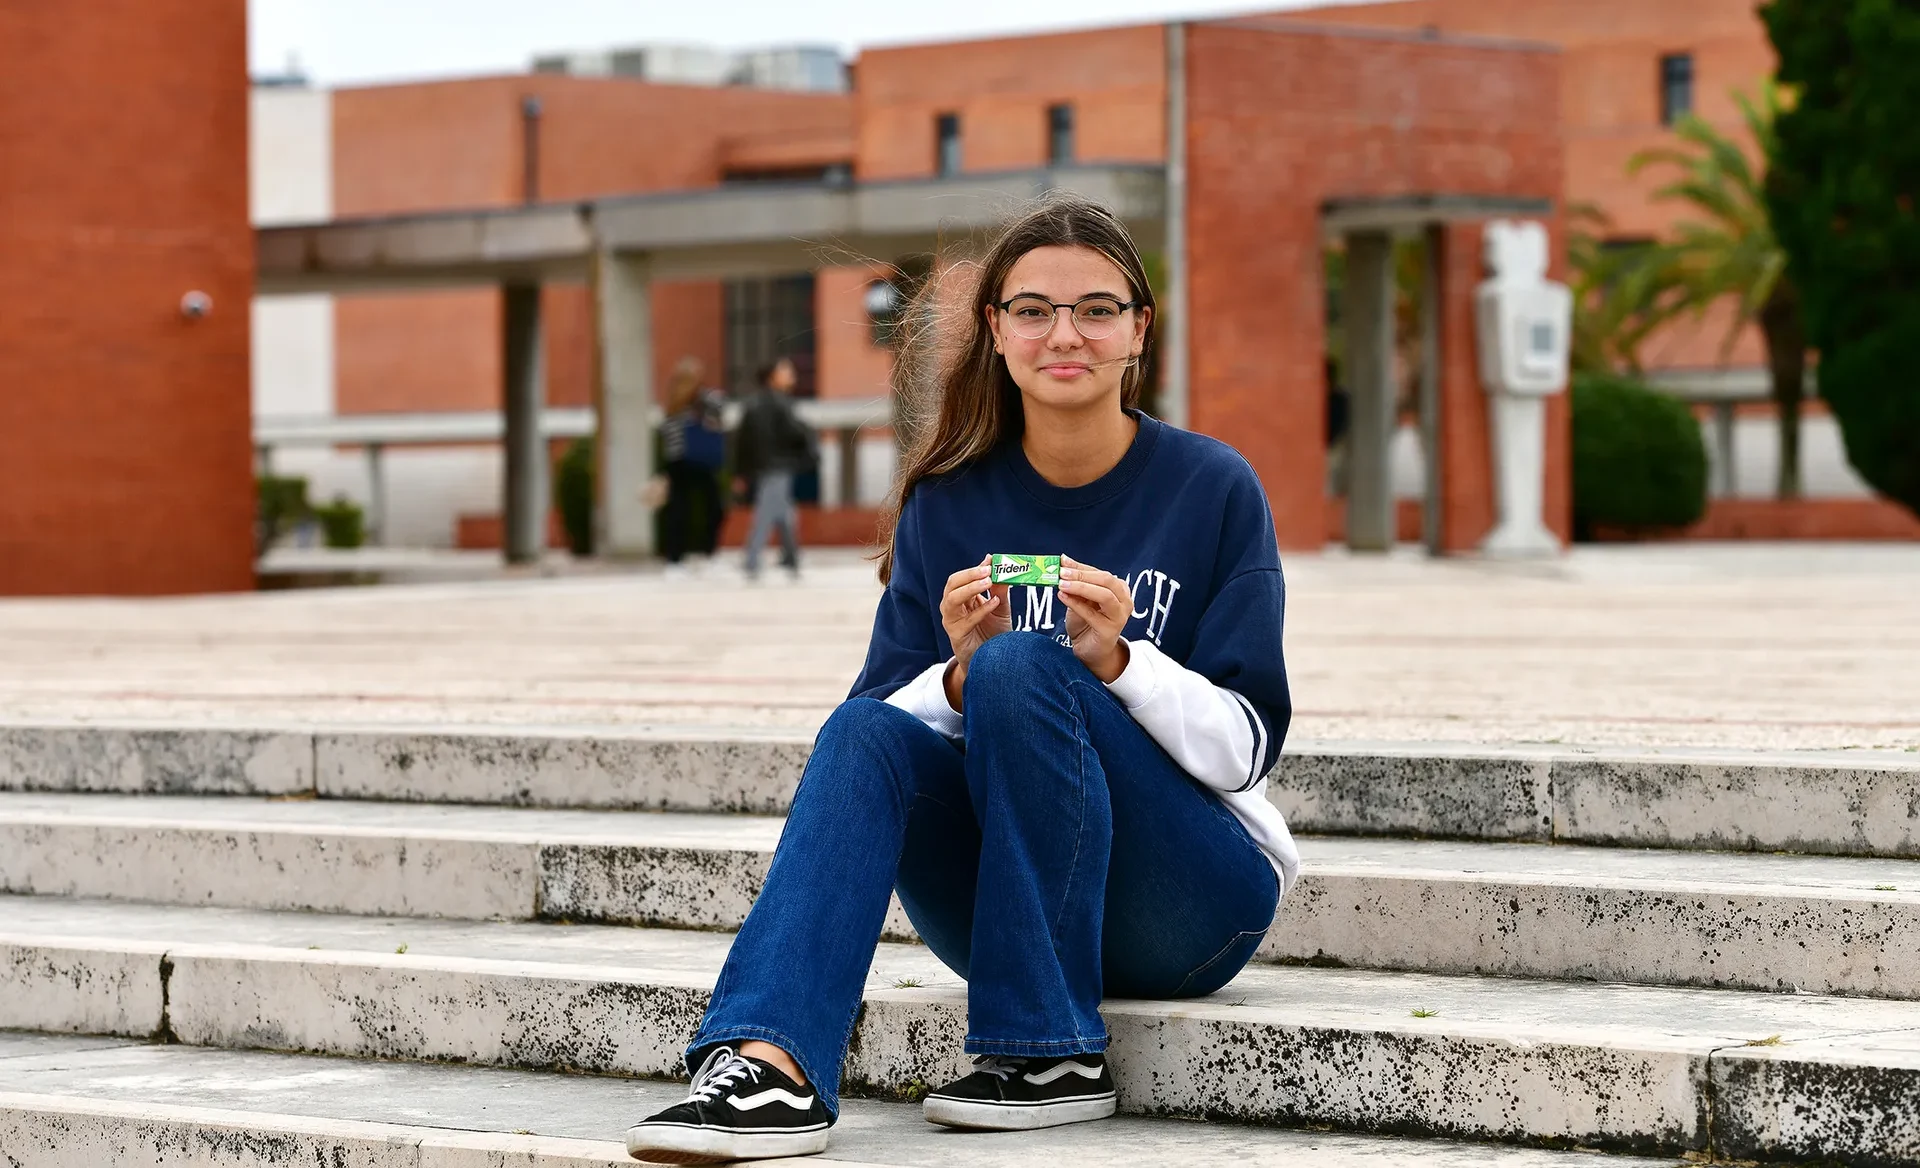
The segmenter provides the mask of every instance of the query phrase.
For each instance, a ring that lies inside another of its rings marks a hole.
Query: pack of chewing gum
[[[1014,584],[1043,587],[1057,587],[1060,583],[1061,555],[999,554],[990,555],[990,584]]]

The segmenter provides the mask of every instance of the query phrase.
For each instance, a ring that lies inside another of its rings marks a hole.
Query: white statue
[[[1545,458],[1545,398],[1564,389],[1568,379],[1573,297],[1565,285],[1546,279],[1550,248],[1545,227],[1537,222],[1492,221],[1485,230],[1485,262],[1493,274],[1475,292],[1480,376],[1490,398],[1499,524],[1480,546],[1484,555],[1499,557],[1551,556],[1560,552],[1560,543],[1543,522]]]

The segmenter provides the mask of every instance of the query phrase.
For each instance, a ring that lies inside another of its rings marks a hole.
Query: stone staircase
[[[826,1162],[899,1165],[1300,1163],[1570,1165],[1589,1162],[1575,1147],[1654,1156],[1884,1165],[1920,1163],[1920,755],[1422,749],[1305,744],[1290,752],[1273,783],[1309,867],[1252,967],[1207,1000],[1107,1004],[1124,1119],[1040,1136],[956,1136],[927,1127],[900,1099],[963,1068],[964,988],[920,946],[896,909],[873,967],[846,1077],[854,1093]],[[736,927],[759,889],[807,742],[775,735],[696,740],[621,732],[190,730],[161,727],[0,727],[0,893],[0,983],[0,1049],[0,1163],[21,1166],[118,1163],[468,1165],[622,1162],[619,1132],[674,1093],[673,1084],[604,1076],[672,1076]]]

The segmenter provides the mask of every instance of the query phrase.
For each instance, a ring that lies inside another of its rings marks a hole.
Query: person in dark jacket
[[[714,552],[724,511],[719,475],[724,461],[725,433],[722,418],[723,396],[703,383],[704,368],[698,358],[686,357],[677,364],[669,387],[667,413],[661,427],[664,470],[669,484],[662,524],[662,551],[670,565],[680,565],[690,552],[710,559]]]
[[[771,529],[778,529],[782,548],[781,565],[796,579],[799,572],[797,518],[793,500],[794,477],[814,466],[817,439],[811,429],[797,417],[791,396],[798,379],[792,362],[782,357],[761,371],[760,386],[748,399],[738,430],[736,464],[743,494],[750,492],[754,513],[746,543],[745,570],[749,579],[758,579],[762,551]]]

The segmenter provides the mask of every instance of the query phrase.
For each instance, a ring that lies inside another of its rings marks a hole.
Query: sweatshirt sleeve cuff
[[[948,738],[961,738],[964,734],[964,719],[961,713],[954,710],[948,701],[945,690],[945,674],[950,662],[942,661],[931,666],[885,699],[887,703],[911,712],[924,723]]]
[[[1153,658],[1159,655],[1157,649],[1150,642],[1142,640],[1128,640],[1129,661],[1122,673],[1112,682],[1106,684],[1109,691],[1129,710],[1134,710],[1145,704],[1152,698],[1158,687],[1158,677]]]

